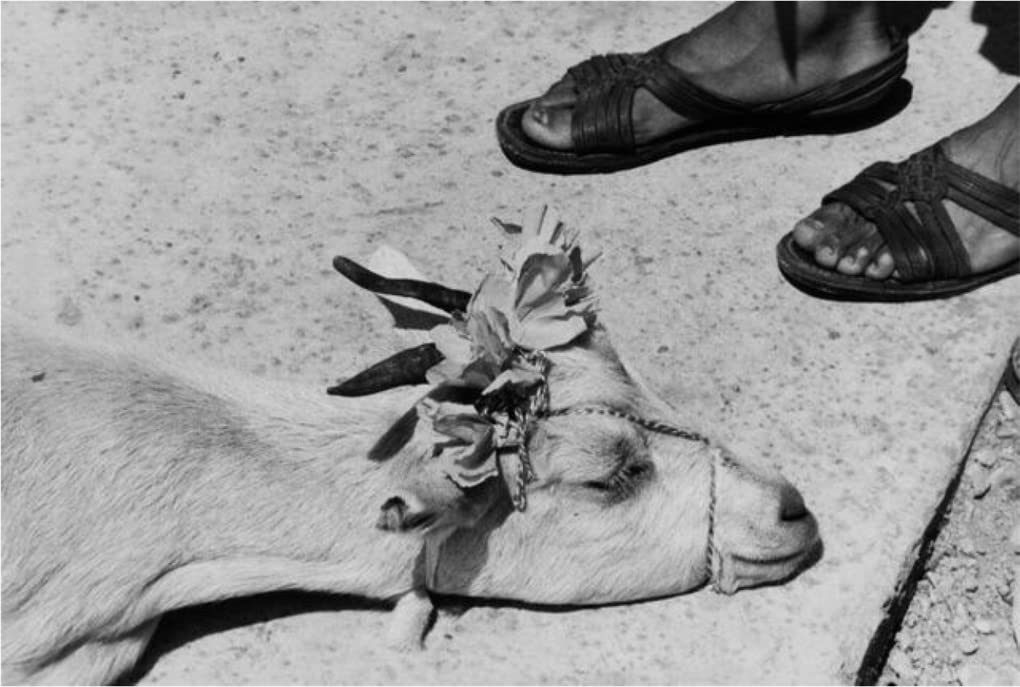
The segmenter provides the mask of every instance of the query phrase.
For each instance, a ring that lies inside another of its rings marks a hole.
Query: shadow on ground
[[[360,597],[300,592],[275,592],[189,607],[168,613],[162,618],[150,644],[136,666],[120,677],[116,684],[121,685],[136,684],[144,678],[162,656],[205,636],[299,614],[315,612],[370,611],[390,611],[393,604]]]

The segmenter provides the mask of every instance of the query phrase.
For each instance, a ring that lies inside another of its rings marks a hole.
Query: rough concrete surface
[[[778,465],[803,492],[820,521],[826,553],[816,566],[787,585],[723,597],[705,593],[611,608],[564,611],[473,604],[441,613],[421,655],[397,655],[380,647],[387,615],[356,601],[327,597],[263,598],[174,615],[137,677],[146,683],[827,683],[851,681],[988,402],[1016,329],[1017,279],[947,302],[899,305],[837,304],[810,299],[784,283],[775,266],[774,243],[826,192],[875,159],[898,159],[990,111],[1015,83],[979,52],[989,27],[974,22],[969,2],[936,10],[911,41],[913,100],[897,117],[857,134],[750,141],[695,151],[634,171],[603,177],[557,178],[512,168],[497,150],[492,121],[501,106],[536,93],[568,66],[596,51],[644,49],[696,24],[721,7],[707,4],[285,4],[143,4],[5,4],[2,11],[3,305],[33,316],[272,377],[323,385],[399,346],[383,307],[333,274],[329,259],[338,252],[365,257],[383,240],[404,249],[430,275],[470,289],[495,262],[500,238],[487,217],[513,219],[533,204],[550,200],[603,256],[595,268],[605,320],[624,356],[678,408],[682,419],[727,441],[738,453]]]
[[[941,531],[924,566],[924,572],[878,683],[884,685],[934,684],[989,685],[1020,685],[1020,600],[1015,593],[1020,572],[1020,407],[1007,391],[1001,391],[989,409],[976,436]]]

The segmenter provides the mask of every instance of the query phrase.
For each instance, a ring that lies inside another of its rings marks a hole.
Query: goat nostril
[[[780,519],[783,521],[790,521],[799,520],[809,514],[802,496],[798,490],[788,483],[781,486],[780,497]]]

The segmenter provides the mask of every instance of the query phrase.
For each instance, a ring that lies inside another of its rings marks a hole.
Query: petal
[[[497,476],[499,472],[492,441],[492,429],[490,425],[487,433],[480,437],[478,441],[469,447],[453,450],[448,457],[452,457],[445,471],[447,475],[455,484],[465,489],[476,486],[489,479]]]
[[[488,274],[484,278],[472,297],[468,307],[469,316],[474,311],[483,311],[489,308],[494,308],[500,310],[506,310],[510,304],[510,284],[498,275]]]
[[[476,358],[480,356],[485,359],[497,365],[501,365],[508,356],[513,347],[510,331],[510,324],[502,311],[489,307],[484,310],[472,312],[467,323],[467,332],[475,347],[473,353]]]
[[[462,384],[469,387],[481,389],[486,387],[499,374],[499,365],[491,361],[484,359],[478,359],[473,361],[467,366],[462,371],[459,379]]]
[[[462,334],[454,326],[443,324],[430,329],[430,337],[446,360],[456,362],[462,365],[466,364],[472,359],[471,340]]]
[[[583,316],[575,314],[569,314],[564,317],[549,317],[531,321],[521,327],[519,331],[513,333],[515,341],[524,348],[535,350],[542,350],[567,345],[588,329],[587,321]]]
[[[544,380],[543,376],[537,371],[518,367],[515,367],[500,373],[491,384],[482,391],[483,395],[487,395],[495,392],[508,385],[515,387],[523,391],[542,383]]]
[[[570,280],[572,271],[570,261],[566,254],[558,252],[554,255],[531,255],[525,260],[518,276],[514,304],[514,312],[521,321],[526,318],[531,310],[551,300],[559,297],[559,287]]]
[[[433,428],[440,433],[468,444],[475,444],[484,437],[487,433],[491,434],[492,429],[491,424],[484,418],[474,413],[468,414],[459,413],[443,414],[441,410],[440,415],[433,420]]]
[[[426,379],[429,384],[434,385],[438,385],[444,383],[463,383],[462,379],[466,366],[453,360],[446,359],[430,368],[426,372]]]

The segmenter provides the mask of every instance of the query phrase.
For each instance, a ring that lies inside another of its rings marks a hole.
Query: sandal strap
[[[959,166],[947,158],[941,142],[911,156],[900,164],[881,162],[869,166],[849,183],[828,194],[822,203],[841,202],[875,225],[890,251],[901,281],[905,283],[964,277],[972,273],[969,257],[955,225],[947,212],[944,201],[949,200],[1014,235],[1020,235],[1020,192]]]
[[[907,65],[908,45],[905,41],[897,44],[889,55],[879,63],[832,83],[821,86],[785,100],[753,105],[712,93],[699,86],[666,60],[662,50],[653,51],[645,57],[652,58],[646,62],[647,80],[642,85],[647,88],[661,101],[676,113],[689,118],[701,120],[713,117],[730,117],[728,118],[802,115],[809,112],[813,116],[822,116],[836,112],[844,113],[869,107],[883,98],[890,87],[903,75]]]
[[[637,87],[635,79],[622,76],[599,88],[590,88],[578,92],[571,124],[572,141],[576,152],[580,154],[598,152],[627,153],[635,149],[632,115],[633,98]]]
[[[578,95],[572,119],[572,139],[575,153],[632,153],[635,149],[632,116],[633,97],[638,88],[644,88],[675,113],[690,119],[702,121],[715,119],[774,118],[779,122],[798,116],[822,116],[838,113],[844,114],[871,106],[886,95],[889,88],[905,71],[908,51],[907,43],[903,41],[881,62],[851,76],[782,101],[752,105],[713,93],[694,83],[666,59],[665,42],[642,55],[622,54],[596,56],[567,70],[577,85]]]
[[[579,91],[583,91],[593,88],[598,88],[629,68],[641,57],[637,54],[628,54],[612,53],[614,54],[594,55],[586,60],[568,68],[566,75],[573,80],[575,88]]]

